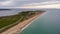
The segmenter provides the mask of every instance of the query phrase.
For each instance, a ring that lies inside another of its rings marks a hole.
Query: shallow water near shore
[[[57,9],[53,10],[47,10],[47,13],[42,16],[38,16],[40,17],[33,22],[31,23],[33,24],[31,24],[24,30],[19,34],[60,34],[60,10],[55,10]]]

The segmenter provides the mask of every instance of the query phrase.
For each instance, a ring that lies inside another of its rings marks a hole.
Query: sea
[[[38,18],[32,22],[29,26],[20,33],[18,34],[60,34],[60,9],[46,9],[46,13],[44,15],[40,16],[38,17],[40,18]]]
[[[45,12],[46,13],[40,16],[36,19],[25,29],[21,32],[18,34],[60,34],[60,9],[42,9],[43,10],[47,11]],[[0,11],[0,16],[5,16],[14,15],[22,11],[20,10],[8,10],[4,11]],[[26,10],[27,10],[27,9],[26,8]],[[41,10],[41,9],[40,9],[40,10]]]

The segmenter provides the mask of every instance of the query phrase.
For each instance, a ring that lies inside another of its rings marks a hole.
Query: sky
[[[0,0],[0,8],[56,8],[60,9],[60,0]]]

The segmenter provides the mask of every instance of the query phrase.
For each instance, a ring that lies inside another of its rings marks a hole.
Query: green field
[[[37,11],[35,11],[23,11],[15,15],[8,16],[0,17],[0,32],[1,32],[17,24],[29,18],[33,15],[36,14]],[[40,11],[38,11],[38,12],[42,12]]]

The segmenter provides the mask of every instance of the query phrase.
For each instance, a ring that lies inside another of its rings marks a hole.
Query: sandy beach
[[[19,32],[23,31],[25,27],[26,26],[32,23],[29,23],[32,21],[37,17],[43,13],[38,13],[40,14],[37,14],[28,19],[23,21],[24,22],[21,22],[13,27],[8,29],[8,30],[5,31],[1,33],[0,34],[19,34]]]

